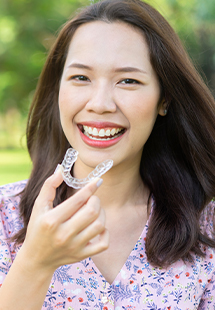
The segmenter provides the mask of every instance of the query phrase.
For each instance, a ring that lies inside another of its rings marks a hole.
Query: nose
[[[85,107],[89,112],[93,112],[97,114],[111,113],[115,112],[117,108],[113,98],[113,92],[110,85],[109,87],[105,82],[101,83],[100,83],[93,88],[89,99]]]

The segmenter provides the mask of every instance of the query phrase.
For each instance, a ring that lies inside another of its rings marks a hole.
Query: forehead
[[[119,62],[121,62],[123,66],[125,61],[133,62],[133,66],[136,63],[144,62],[144,66],[149,60],[149,52],[147,43],[141,30],[129,24],[122,22],[115,22],[111,23],[103,21],[95,21],[81,25],[76,31],[70,43],[68,54],[66,62],[81,60],[88,61],[102,61],[111,62],[117,61],[119,66]]]

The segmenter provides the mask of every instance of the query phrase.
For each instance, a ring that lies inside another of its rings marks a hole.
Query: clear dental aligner
[[[87,177],[83,179],[79,179],[72,177],[70,172],[73,165],[77,159],[78,155],[78,151],[72,148],[69,148],[66,153],[64,157],[63,161],[61,165],[63,167],[62,172],[63,177],[64,181],[69,187],[73,187],[75,189],[79,189],[83,187],[97,177],[100,177],[108,171],[113,165],[113,160],[108,160],[104,161],[96,166],[96,167]]]

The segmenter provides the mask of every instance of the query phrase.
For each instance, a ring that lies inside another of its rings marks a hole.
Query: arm
[[[35,268],[35,266],[26,261],[25,255],[20,251],[11,267],[9,272],[4,281],[2,286],[0,290],[0,310],[10,310],[14,309],[33,310],[37,310],[41,309],[52,277],[52,274],[46,271],[39,268]]]
[[[93,195],[98,187],[97,183],[98,179],[93,181],[67,200],[54,208],[52,206],[57,187],[62,183],[62,177],[59,171],[46,180],[35,203],[29,223],[25,240],[4,281],[0,291],[0,310],[40,310],[42,306],[54,271],[61,265],[74,263],[92,255],[94,255],[106,249],[108,245],[108,234],[105,228],[105,221],[104,212],[100,207],[99,199]],[[94,242],[90,242],[95,236],[99,236]]]

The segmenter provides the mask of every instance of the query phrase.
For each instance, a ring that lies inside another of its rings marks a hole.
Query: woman
[[[1,272],[0,309],[132,309],[213,309],[215,305],[215,242],[213,233],[215,177],[215,106],[213,98],[190,62],[177,36],[162,16],[149,5],[138,0],[104,0],[83,10],[63,27],[45,65],[30,111],[27,130],[28,147],[33,163],[33,168],[30,180],[2,187],[1,210]],[[79,191],[68,187],[63,181],[61,167],[55,171],[70,145],[80,153],[72,171],[74,178],[83,179],[102,161],[112,158],[114,165],[103,177],[103,182],[97,178]]]

